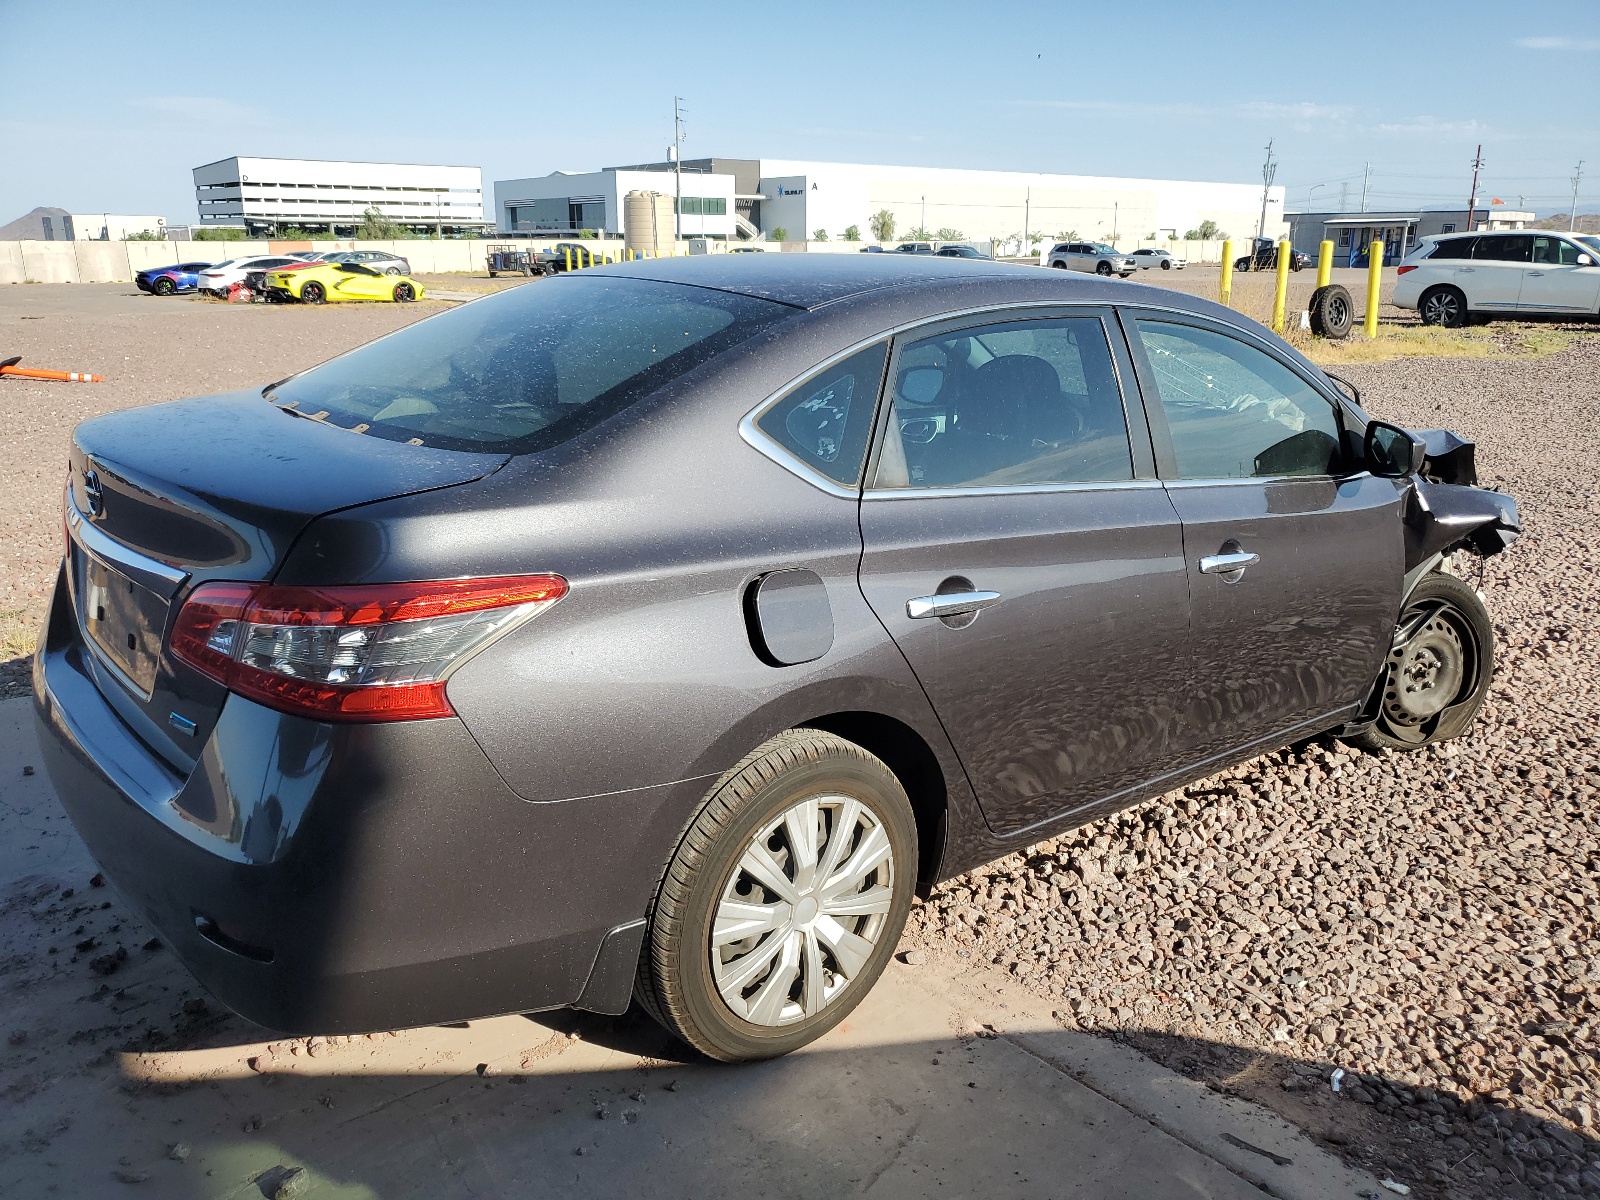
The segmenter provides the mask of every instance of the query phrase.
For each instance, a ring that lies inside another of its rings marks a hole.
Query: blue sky
[[[670,140],[673,94],[687,98],[686,156],[772,157],[1232,181],[1258,180],[1264,144],[1273,138],[1291,207],[1338,207],[1341,183],[1358,208],[1364,164],[1372,164],[1369,207],[1465,204],[1473,149],[1481,140],[1487,165],[1479,193],[1546,212],[1567,210],[1574,164],[1587,159],[1579,210],[1600,210],[1600,7],[1595,1],[1351,3],[1300,8],[1282,3],[1037,3],[1030,0],[812,5],[614,3],[579,7],[486,1],[449,10],[423,3],[121,4],[0,0],[6,62],[0,73],[0,224],[38,205],[194,219],[191,167],[233,154],[481,165],[485,181],[659,158]]]

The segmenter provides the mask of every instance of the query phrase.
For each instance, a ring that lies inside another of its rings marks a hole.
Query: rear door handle
[[[1002,599],[998,592],[973,590],[969,591],[934,595],[910,599],[906,603],[907,618],[914,619],[941,618],[975,613],[998,603]]]
[[[1199,561],[1199,567],[1202,573],[1220,575],[1227,575],[1242,572],[1245,568],[1258,564],[1260,560],[1259,554],[1241,551],[1202,557]]]

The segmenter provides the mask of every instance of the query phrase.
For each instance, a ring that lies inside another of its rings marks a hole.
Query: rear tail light
[[[558,575],[526,576],[319,588],[216,582],[195,588],[177,616],[169,644],[175,656],[233,691],[280,711],[326,720],[368,722],[454,716],[445,690],[448,673],[500,632],[558,602],[569,588]]]
[[[1397,268],[1397,275],[1403,275],[1409,272],[1413,271],[1418,268],[1416,264],[1410,265],[1402,265]]]

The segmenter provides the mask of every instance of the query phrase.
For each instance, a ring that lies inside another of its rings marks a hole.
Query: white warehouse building
[[[439,232],[447,235],[480,231],[490,223],[484,219],[481,168],[466,166],[375,163],[234,156],[194,168],[193,173],[200,224],[243,225],[249,236],[272,235],[290,227],[350,237],[369,208],[414,232]]]
[[[683,162],[684,236],[765,236],[782,229],[790,240],[812,239],[819,230],[836,242],[853,227],[861,239],[870,240],[872,215],[887,210],[894,218],[893,240],[904,240],[920,229],[943,241],[1010,240],[1024,234],[1106,241],[1180,238],[1211,220],[1221,236],[1253,237],[1262,223],[1263,188],[1259,184],[1227,183],[778,160],[708,158]],[[660,162],[583,174],[556,173],[545,177],[495,183],[498,226],[503,231],[602,229],[622,234],[620,198],[634,188],[673,194],[672,163]],[[1284,187],[1266,189],[1265,234],[1274,238],[1283,233]],[[694,207],[700,197],[714,197],[727,204],[726,221],[709,219]]]

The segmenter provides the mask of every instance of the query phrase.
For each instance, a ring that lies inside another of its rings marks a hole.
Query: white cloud
[[[137,98],[131,102],[135,107],[157,114],[196,125],[215,126],[261,126],[271,123],[268,115],[261,110],[218,97],[157,96]]]
[[[1517,39],[1515,43],[1519,48],[1537,50],[1600,51],[1600,38],[1578,38],[1562,36],[1547,36]]]
[[[1396,136],[1465,137],[1486,135],[1489,127],[1475,120],[1457,121],[1443,121],[1430,115],[1424,115],[1376,125],[1377,132],[1387,135]]]

